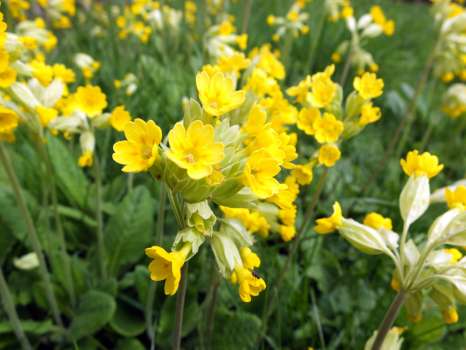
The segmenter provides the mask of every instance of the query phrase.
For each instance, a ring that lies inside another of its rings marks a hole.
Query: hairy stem
[[[16,311],[14,303],[3,273],[3,271],[0,267],[0,294],[3,304],[11,325],[17,338],[20,343],[23,350],[32,350],[31,345],[22,327],[21,322]]]
[[[150,349],[153,350],[155,349],[155,339],[154,328],[153,311],[156,289],[156,284],[151,282],[149,289],[148,295],[147,296],[145,312],[146,318],[146,331],[151,342]],[[166,194],[165,184],[160,184],[160,199],[157,224],[156,229],[156,243],[162,244],[164,233],[165,210]]]
[[[397,317],[400,310],[405,301],[407,295],[405,291],[401,290],[396,296],[386,313],[383,320],[380,325],[378,329],[377,335],[372,346],[371,350],[380,350],[383,344],[385,338],[392,326]]]
[[[14,169],[4,146],[0,141],[0,160],[8,177],[13,189],[19,209],[27,226],[27,231],[34,250],[39,260],[39,271],[45,287],[46,297],[50,307],[55,322],[59,327],[63,328],[63,323],[60,314],[57,301],[54,293],[50,275],[45,260],[42,247],[40,242],[31,216]]]
[[[189,263],[185,263],[182,269],[182,274],[178,293],[177,294],[176,306],[175,323],[175,330],[173,343],[172,350],[179,350],[181,345],[182,329],[183,324],[184,308],[186,296],[187,286],[188,264]]]
[[[245,33],[247,33],[249,23],[253,0],[246,0],[246,2],[244,6],[242,20],[242,28],[241,32],[244,34]]]

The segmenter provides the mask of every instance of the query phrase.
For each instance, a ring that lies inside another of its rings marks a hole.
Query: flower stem
[[[155,349],[155,337],[154,330],[153,309],[157,284],[151,282],[148,293],[146,303],[145,313],[146,317],[146,331],[150,340],[150,349],[153,350]],[[161,183],[160,186],[160,199],[159,207],[157,224],[156,231],[156,241],[158,244],[162,244],[164,234],[165,208],[166,196],[166,192],[165,185]]]
[[[252,4],[253,0],[246,0],[246,2],[244,6],[242,20],[242,28],[241,32],[243,33],[247,33],[249,22],[252,6]]]
[[[207,340],[207,348],[210,349],[212,348],[212,336],[214,328],[215,313],[216,301],[217,303],[218,289],[220,283],[219,274],[215,268],[211,270],[213,274],[211,284],[209,295],[209,300],[207,312],[206,336]]]
[[[15,306],[13,301],[4,276],[3,271],[0,266],[0,294],[4,307],[9,319],[11,325],[17,338],[20,343],[23,350],[32,350],[31,345],[22,327],[20,320],[16,311]]]
[[[107,277],[107,273],[105,263],[105,259],[106,255],[105,248],[103,228],[102,200],[102,178],[100,165],[99,160],[97,154],[94,158],[95,184],[96,188],[96,205],[97,239],[98,256],[99,266],[101,277],[105,280]]]
[[[188,264],[189,263],[185,263],[182,270],[182,274],[179,289],[177,296],[176,305],[176,311],[175,318],[176,316],[175,325],[175,330],[173,343],[172,350],[179,350],[181,345],[182,330],[184,310],[185,301],[186,297],[187,286]]]
[[[290,252],[286,261],[281,270],[279,271],[277,281],[275,285],[271,290],[274,292],[270,298],[266,298],[264,305],[262,319],[262,328],[257,342],[260,342],[266,334],[268,325],[268,321],[274,310],[276,305],[276,297],[284,280],[287,271],[298,249],[304,231],[306,230],[314,215],[314,211],[324,187],[328,173],[328,168],[325,168],[320,177],[315,191],[311,200],[311,202],[306,212],[302,223],[292,244]]]
[[[349,52],[344,66],[340,80],[340,84],[342,87],[343,88],[346,82],[349,72],[352,62],[352,60],[353,52],[352,47]]]
[[[392,326],[397,317],[400,310],[405,301],[407,295],[405,291],[401,290],[396,296],[386,313],[383,320],[378,329],[377,335],[372,346],[371,350],[380,350],[383,344],[385,338]]]
[[[27,231],[33,247],[33,249],[37,256],[39,261],[39,270],[45,286],[46,297],[50,306],[55,323],[61,328],[63,328],[63,324],[51,281],[49,272],[47,268],[43,252],[34,224],[22,192],[22,190],[11,162],[4,146],[0,141],[0,160],[3,166],[11,184],[20,210],[27,227]]]

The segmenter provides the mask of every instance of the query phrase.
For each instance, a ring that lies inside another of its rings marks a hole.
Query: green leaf
[[[145,187],[139,186],[129,193],[117,207],[115,213],[108,222],[107,229],[105,233],[105,243],[107,254],[107,264],[109,273],[116,274],[121,266],[135,262],[143,256],[145,247],[149,246],[153,232],[153,223],[154,203],[148,191]]]
[[[56,178],[57,184],[66,197],[73,203],[81,207],[85,206],[89,188],[87,180],[81,168],[78,166],[76,157],[75,157],[58,137],[48,137],[47,147],[50,157]]]
[[[240,311],[234,312],[227,310],[219,310],[215,318],[215,326],[213,334],[213,348],[216,349],[228,350],[245,349],[254,349],[257,336],[260,330],[261,322],[257,316],[249,313]]]
[[[144,350],[145,348],[144,346],[139,340],[135,339],[124,339],[117,342],[116,350]]]
[[[72,321],[70,328],[70,333],[75,340],[79,339],[83,337],[91,335],[105,326],[112,318],[115,312],[116,306],[114,299],[109,294],[94,290],[91,290],[84,294],[80,300],[76,315]]]
[[[126,337],[133,337],[138,335],[144,332],[145,326],[144,315],[140,311],[120,302],[117,305],[117,309],[115,314],[112,320],[111,319],[110,325],[114,331]]]

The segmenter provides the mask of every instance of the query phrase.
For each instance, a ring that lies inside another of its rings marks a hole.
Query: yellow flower
[[[61,79],[64,83],[68,84],[69,83],[73,83],[75,80],[75,73],[64,65],[62,64],[54,64],[52,67],[55,77]]]
[[[442,311],[442,315],[445,322],[445,323],[450,324],[457,323],[459,319],[458,314],[456,308],[452,305],[451,305],[446,308],[446,309]]]
[[[312,107],[308,107],[310,108],[304,108],[299,112],[298,116],[297,125],[299,129],[304,131],[307,135],[314,135],[315,131],[314,125],[315,121],[320,119],[321,115],[319,110],[320,109]]]
[[[270,197],[279,192],[280,189],[284,187],[274,178],[280,171],[280,167],[276,159],[275,159],[265,150],[258,150],[249,157],[244,170],[243,179],[244,184],[250,188],[259,198],[264,199]]]
[[[280,235],[283,241],[287,242],[294,238],[296,234],[296,230],[294,226],[290,226],[280,225]]]
[[[112,112],[109,121],[111,125],[115,130],[119,131],[123,131],[126,124],[130,121],[131,121],[131,116],[128,111],[126,111],[124,106],[117,106]]]
[[[319,108],[323,108],[329,106],[335,98],[337,90],[337,85],[330,79],[335,69],[334,65],[330,65],[322,72],[314,74],[311,78],[311,92],[309,96],[312,106]]]
[[[298,85],[294,86],[291,87],[286,90],[286,93],[290,96],[296,97],[296,101],[299,103],[304,103],[306,100],[311,84],[311,77],[308,75],[305,79],[299,82]]]
[[[87,85],[83,87],[78,87],[75,97],[74,101],[78,109],[85,113],[85,114],[91,118],[95,117],[101,114],[103,110],[107,105],[106,96],[101,90],[98,86]]]
[[[168,158],[181,168],[186,169],[189,177],[196,180],[204,178],[212,174],[215,165],[221,162],[224,157],[224,144],[214,141],[214,128],[210,125],[205,125],[201,120],[195,120],[190,124],[186,130],[182,122],[178,122],[168,134],[170,149],[167,153]]]
[[[19,122],[19,118],[17,114],[12,110],[0,105],[0,134],[10,134],[17,127]]]
[[[236,73],[247,68],[250,62],[250,60],[246,58],[244,54],[236,52],[232,55],[228,56],[223,56],[219,58],[218,65],[222,72],[234,72]]]
[[[366,72],[360,77],[356,77],[354,80],[353,85],[355,89],[359,94],[363,98],[367,100],[375,98],[381,96],[383,92],[384,83],[382,79],[378,79],[375,73],[370,73]]]
[[[145,249],[145,254],[149,257],[153,259],[149,265],[150,277],[154,281],[161,281],[165,280],[164,291],[166,295],[174,295],[178,288],[181,277],[181,270],[191,250],[191,244],[187,243],[178,251],[167,252],[164,248],[157,246],[153,246]]]
[[[445,191],[445,197],[447,204],[449,208],[457,208],[461,209],[466,210],[466,186],[461,185],[452,190],[451,190],[447,188]]]
[[[45,64],[45,63],[38,60],[34,60],[29,64],[32,70],[32,75],[44,86],[48,86],[51,82],[53,78],[53,71],[52,67]]]
[[[16,70],[10,67],[9,67],[2,71],[0,73],[0,87],[2,88],[6,88],[11,86],[16,80],[17,75]]]
[[[306,185],[311,183],[313,178],[313,174],[312,167],[311,163],[307,163],[309,164],[297,165],[292,169],[291,174],[295,177],[298,184],[302,185]]]
[[[266,288],[265,281],[261,278],[257,277],[248,269],[241,266],[237,266],[231,276],[231,279],[234,284],[239,283],[239,293],[240,297],[243,302],[251,302],[251,296],[257,296],[262,291]]]
[[[276,17],[272,15],[268,15],[266,21],[269,26],[273,26],[276,21]]]
[[[334,166],[336,162],[340,159],[341,153],[337,146],[336,146],[332,144],[327,144],[322,146],[319,150],[318,158],[319,164],[322,164],[326,166],[326,167],[330,167]]]
[[[324,143],[337,141],[344,129],[344,125],[341,121],[337,120],[335,116],[329,113],[324,113],[323,117],[318,119],[314,122],[314,126],[315,132],[314,136],[319,143]]]
[[[242,128],[248,135],[248,136],[253,137],[259,135],[269,126],[266,124],[267,120],[267,114],[263,108],[259,105],[256,104],[252,106],[249,112],[247,120],[244,124]]]
[[[223,36],[229,35],[235,32],[236,29],[235,28],[233,24],[228,20],[224,20],[219,26],[218,30],[220,35],[225,35]]]
[[[371,212],[366,215],[363,221],[363,225],[369,226],[377,230],[382,228],[387,230],[391,230],[392,228],[392,222],[390,218],[386,218],[379,214],[375,212]]]
[[[85,168],[83,167],[88,167],[92,166],[93,162],[93,153],[90,151],[86,151],[84,152],[83,152],[78,161],[79,166]]]
[[[314,227],[314,231],[319,234],[328,234],[333,232],[338,229],[338,228],[342,223],[342,219],[343,219],[341,207],[339,203],[335,202],[333,205],[333,213],[330,217],[322,218],[316,220],[316,226]]]
[[[450,260],[449,263],[452,264],[456,264],[463,256],[461,252],[458,249],[454,248],[446,248],[448,249],[443,249],[442,251],[450,256]]]
[[[139,118],[135,120],[127,123],[124,129],[125,136],[127,140],[118,142],[114,144],[113,149],[114,150],[113,157],[114,161],[125,166],[122,169],[123,172],[139,172],[148,170],[158,158],[159,154],[158,145],[160,144],[162,137],[162,131],[152,119],[147,122]]]
[[[243,264],[247,269],[252,270],[259,267],[261,262],[259,257],[253,252],[252,252],[250,248],[246,247],[242,247],[241,249],[240,247],[240,253]]]
[[[206,112],[214,116],[220,116],[229,112],[241,106],[245,99],[245,92],[241,90],[235,92],[235,88],[233,80],[227,77],[219,71],[212,76],[203,71],[196,75],[196,84],[201,102]]]
[[[342,61],[342,57],[340,53],[336,52],[333,52],[331,56],[331,60],[336,63],[340,63]]]
[[[280,80],[284,79],[286,74],[284,66],[270,50],[270,45],[265,45],[260,49],[260,53],[259,62],[257,63],[257,67],[263,70],[272,77],[276,79]]]
[[[42,106],[38,106],[36,109],[41,125],[45,127],[46,126],[54,119],[56,118],[58,114],[57,110],[53,108],[49,108]]]
[[[443,165],[438,163],[438,159],[435,155],[425,152],[421,154],[416,150],[408,152],[406,159],[401,159],[400,163],[403,170],[408,176],[426,176],[430,178],[435,176],[443,169]]]
[[[235,40],[238,46],[241,50],[245,50],[247,47],[248,40],[248,36],[245,32],[244,34],[238,35]]]
[[[371,102],[367,103],[366,103],[362,106],[360,119],[359,119],[358,123],[360,126],[364,126],[368,124],[373,123],[377,121],[381,118],[381,111],[379,107],[374,107]]]

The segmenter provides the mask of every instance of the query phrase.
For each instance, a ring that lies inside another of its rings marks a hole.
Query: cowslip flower
[[[160,128],[154,121],[150,120],[147,122],[139,118],[135,120],[127,123],[124,129],[124,133],[127,140],[115,143],[113,149],[114,150],[113,159],[118,163],[124,165],[122,172],[140,172],[148,170],[152,166],[159,156],[159,152],[158,148],[162,138],[162,132]]]
[[[314,135],[315,131],[314,124],[316,120],[320,119],[321,115],[321,114],[318,108],[311,107],[309,108],[304,108],[299,112],[297,121],[297,125],[299,129],[303,131],[308,135]]]
[[[445,189],[445,197],[447,204],[449,208],[457,208],[461,209],[466,210],[466,186],[461,185],[455,188],[456,189],[450,190],[449,188]]]
[[[314,227],[314,231],[319,234],[328,234],[334,232],[342,223],[342,219],[343,219],[341,207],[339,203],[335,202],[333,205],[333,213],[330,217],[322,218],[316,220],[316,226]]]
[[[3,106],[0,106],[0,134],[10,134],[17,127],[19,122],[19,118],[18,116],[14,111]]]
[[[239,293],[240,297],[243,302],[248,302],[252,301],[251,296],[257,296],[262,291],[266,288],[266,284],[263,279],[255,276],[253,272],[245,267],[237,266],[231,276],[231,280],[233,284],[239,284]]]
[[[87,115],[91,118],[95,117],[101,114],[104,108],[107,107],[107,103],[106,96],[101,90],[98,86],[87,85],[83,87],[78,87],[74,100],[76,107]]]
[[[330,65],[322,72],[314,74],[311,78],[311,91],[309,95],[310,101],[313,107],[322,108],[329,106],[335,98],[337,91],[337,85],[330,79],[335,69],[334,65]]]
[[[121,132],[129,121],[131,121],[131,116],[124,106],[117,106],[112,112],[109,119],[109,122],[114,129]]]
[[[258,197],[262,199],[270,197],[278,192],[283,186],[274,178],[280,171],[279,163],[265,150],[258,150],[249,157],[244,170],[243,179],[244,184],[250,188]]]
[[[401,159],[400,163],[403,170],[408,176],[427,176],[429,179],[435,176],[443,169],[443,165],[439,163],[438,158],[434,155],[430,154],[429,152],[425,152],[421,154],[416,150],[408,152],[406,159]]]
[[[392,221],[390,218],[386,218],[379,214],[375,212],[371,212],[366,215],[363,221],[363,224],[373,228],[376,229],[382,229],[391,230],[392,228]]]
[[[315,131],[314,136],[316,140],[320,143],[325,143],[337,141],[344,129],[344,125],[341,121],[337,120],[335,116],[329,113],[324,113],[323,118],[317,118],[314,123],[314,127]]]
[[[318,160],[319,164],[322,164],[326,166],[326,167],[330,167],[334,166],[336,162],[340,159],[341,155],[341,153],[337,146],[336,146],[332,144],[326,144],[321,147],[320,148],[318,154]]]
[[[376,107],[371,104],[373,103],[367,103],[362,106],[360,118],[358,122],[359,125],[362,126],[373,123],[377,121],[381,118],[381,111],[379,107]]]
[[[211,76],[207,72],[203,71],[196,75],[196,84],[201,102],[203,107],[206,112],[214,116],[221,116],[237,108],[242,105],[245,99],[245,93],[243,90],[235,91],[234,83],[232,79],[226,76],[222,72],[218,72]]]
[[[58,111],[55,109],[42,106],[39,106],[35,108],[38,115],[40,122],[42,126],[46,126],[53,120],[58,116]]]
[[[369,100],[381,96],[383,92],[384,83],[382,79],[377,78],[376,73],[369,73],[365,72],[361,77],[356,77],[354,80],[353,85],[355,89],[363,99]]]
[[[181,168],[186,169],[189,177],[196,180],[204,178],[212,174],[215,165],[221,162],[224,157],[224,145],[219,142],[215,142],[214,137],[214,128],[210,125],[206,125],[200,120],[194,120],[186,130],[182,122],[177,123],[169,133],[168,137],[170,148],[167,152],[167,157]]]
[[[153,259],[149,265],[150,277],[153,281],[165,281],[164,288],[165,295],[174,295],[178,288],[181,277],[181,270],[191,250],[191,244],[187,243],[182,246],[180,250],[168,252],[163,248],[158,246],[154,246],[144,249],[147,256]]]

